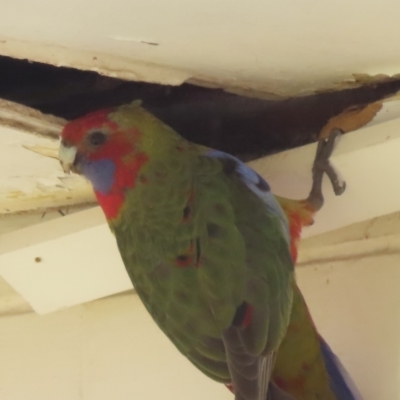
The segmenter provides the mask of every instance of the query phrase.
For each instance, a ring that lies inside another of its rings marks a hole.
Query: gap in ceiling
[[[144,107],[177,130],[182,135],[190,140],[234,154],[246,160],[306,144],[316,140],[318,133],[329,119],[351,106],[368,104],[393,94],[400,90],[400,79],[377,83],[368,83],[362,87],[280,100],[267,100],[233,94],[220,89],[211,89],[188,84],[177,86],[168,86],[121,80],[100,75],[93,72],[55,66],[0,56],[0,98],[17,102],[44,112],[69,119],[73,119],[93,110],[127,103],[142,98]]]

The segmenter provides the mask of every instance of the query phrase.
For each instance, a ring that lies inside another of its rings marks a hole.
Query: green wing
[[[258,399],[269,379],[274,353],[283,337],[289,320],[292,298],[293,267],[281,217],[251,189],[236,169],[240,166],[228,158],[209,157],[196,147],[183,141],[179,146],[171,145],[163,157],[159,156],[147,163],[141,172],[146,179],[139,179],[134,189],[127,192],[126,203],[118,220],[112,227],[125,265],[138,294],[155,321],[181,352],[198,368],[214,380],[233,385],[237,399]]]

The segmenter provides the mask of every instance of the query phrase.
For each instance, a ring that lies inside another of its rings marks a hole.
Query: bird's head
[[[141,167],[147,162],[148,157],[142,148],[142,142],[143,132],[148,131],[153,117],[135,103],[129,105],[111,109],[96,111],[66,124],[61,135],[61,142],[59,150],[59,159],[63,169],[67,174],[71,171],[84,175],[92,184],[101,205],[103,205],[101,199],[117,195],[121,196],[124,191],[134,186]]]

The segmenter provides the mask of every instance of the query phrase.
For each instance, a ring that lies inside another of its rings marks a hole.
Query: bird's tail
[[[271,380],[282,390],[290,394],[295,400],[307,400],[314,398],[329,400],[361,400],[361,397],[337,358],[332,352],[328,346],[318,333],[310,315],[306,304],[299,288],[295,284],[292,313],[286,335],[279,348]]]
[[[335,395],[338,400],[361,400],[362,397],[352,380],[336,355],[332,351],[329,346],[322,337],[319,337],[320,345],[326,368],[330,378],[330,383],[331,389]]]

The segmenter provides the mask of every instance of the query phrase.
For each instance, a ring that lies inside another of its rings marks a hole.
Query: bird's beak
[[[77,148],[74,146],[66,146],[62,143],[60,144],[59,153],[59,159],[62,167],[65,173],[70,173],[73,168],[77,152]]]

